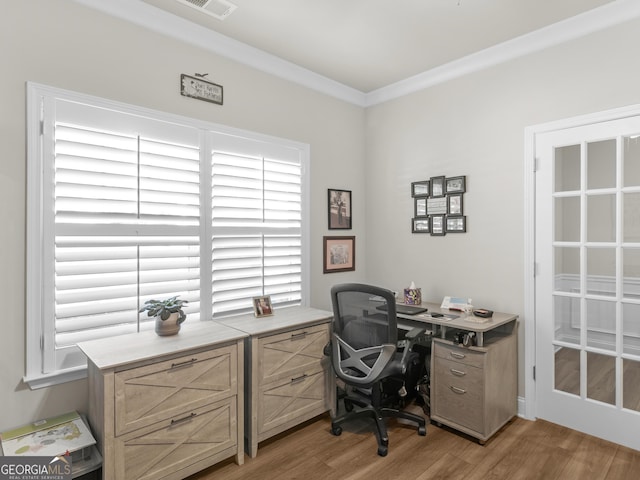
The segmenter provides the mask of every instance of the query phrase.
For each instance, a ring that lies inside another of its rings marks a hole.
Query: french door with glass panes
[[[536,381],[537,417],[640,450],[640,117],[630,117],[535,135],[536,159],[536,247]]]

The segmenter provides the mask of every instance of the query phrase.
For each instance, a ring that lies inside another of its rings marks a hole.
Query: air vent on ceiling
[[[177,0],[178,2],[191,7],[197,10],[220,20],[225,20],[238,6],[226,0]]]

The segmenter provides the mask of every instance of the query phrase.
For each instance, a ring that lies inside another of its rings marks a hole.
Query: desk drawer
[[[309,374],[323,370],[321,362],[324,357],[323,350],[329,339],[329,324],[321,324],[266,337],[260,338],[258,344],[259,366],[260,371],[259,376],[260,384],[264,385],[278,380],[295,378],[303,373]]]
[[[123,480],[154,480],[168,476],[186,468],[195,463],[206,459],[237,445],[236,412],[236,397],[230,397],[214,404],[190,411],[186,410],[176,417],[157,423],[115,439],[115,449],[114,453],[116,478]]]
[[[116,436],[180,414],[237,393],[237,380],[235,374],[237,370],[237,362],[236,345],[201,352],[115,373],[115,418]]]
[[[468,348],[455,345],[447,344],[434,340],[434,346],[433,353],[436,357],[455,361],[463,364],[480,368],[484,367],[486,352],[472,350]]]
[[[306,419],[323,412],[327,410],[326,403],[326,377],[323,370],[310,373],[304,373],[292,378],[284,379],[261,387],[258,403],[258,434],[262,433],[289,423],[295,424],[300,423],[302,417]]]
[[[482,369],[441,358],[435,358],[433,378],[437,379],[432,392],[434,396],[434,413],[438,416],[446,418],[460,425],[481,433],[484,426],[484,408],[483,399],[484,377]]]

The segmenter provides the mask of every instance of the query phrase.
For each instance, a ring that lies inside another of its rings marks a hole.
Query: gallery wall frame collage
[[[335,273],[355,270],[355,236],[323,236],[323,273]],[[352,192],[349,190],[333,189],[328,189],[328,230],[352,230]]]
[[[434,176],[427,180],[411,182],[411,193],[414,203],[414,216],[412,220],[412,233],[429,234],[433,236],[443,236],[449,233],[465,233],[467,226],[466,215],[464,215],[464,206],[463,197],[466,190],[466,176],[447,177],[443,176]]]

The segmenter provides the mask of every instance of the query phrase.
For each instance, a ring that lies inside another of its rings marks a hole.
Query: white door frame
[[[525,379],[524,406],[519,410],[524,419],[535,420],[537,416],[536,389],[534,374],[534,370],[536,363],[536,345],[535,278],[536,268],[535,259],[535,180],[536,156],[535,148],[536,136],[543,133],[636,116],[640,115],[640,104],[554,121],[525,128],[524,143],[525,150],[524,155],[524,321],[525,341],[524,364]]]

